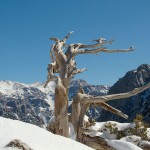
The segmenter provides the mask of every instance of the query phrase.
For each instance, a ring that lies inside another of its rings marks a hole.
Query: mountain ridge
[[[12,81],[11,81],[4,80],[0,81],[0,116],[2,116],[8,118],[19,120],[30,123],[35,124],[39,126],[45,127],[49,122],[51,117],[54,115],[54,94],[55,84],[54,82],[50,82],[46,88],[44,88],[44,83],[36,82],[37,83],[28,84]],[[95,92],[100,94],[101,93],[107,93],[108,89],[108,87],[96,86],[88,84],[86,81],[82,80],[76,80],[72,81],[71,86],[72,91],[70,91],[69,96],[70,94],[70,99],[69,104],[73,103],[72,102],[71,99],[74,94],[78,91],[78,87],[82,84],[83,88],[86,89],[86,92],[89,93]]]
[[[39,126],[45,126],[49,123],[50,119],[54,114],[54,101],[55,83],[51,81],[45,89],[43,83],[38,82],[30,84],[26,84],[18,82],[2,80],[0,83],[0,116],[6,117],[8,118],[15,119],[30,123],[35,124]],[[69,91],[69,112],[71,112],[71,105],[73,96],[75,95],[80,87],[84,88],[85,93],[96,96],[104,95],[109,94],[114,94],[128,92],[133,89],[141,86],[145,84],[150,81],[150,65],[146,64],[142,64],[136,69],[129,71],[112,86],[112,87],[100,85],[92,85],[83,80],[72,80]],[[87,113],[88,117],[92,117],[98,121],[105,121],[112,120],[122,122],[131,122],[137,113],[144,115],[144,120],[148,122],[150,121],[150,114],[149,110],[150,106],[150,89],[149,89],[137,95],[127,99],[120,100],[116,100],[108,103],[130,116],[129,119],[125,120],[119,117],[100,108],[90,108]]]
[[[98,121],[105,121],[112,120],[122,122],[130,122],[135,118],[136,114],[141,114],[146,122],[150,122],[150,114],[149,110],[150,104],[150,89],[148,89],[132,97],[119,100],[117,100],[109,102],[109,104],[127,114],[130,117],[126,120],[124,119],[111,113],[104,110],[101,111],[101,115],[98,119]],[[150,82],[150,65],[146,64],[142,64],[136,69],[129,71],[112,86],[109,91],[108,94],[112,94],[123,93],[128,92],[145,84],[149,82]]]

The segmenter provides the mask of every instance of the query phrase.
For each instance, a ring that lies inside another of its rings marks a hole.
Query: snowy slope
[[[34,150],[92,150],[92,149],[84,145],[74,141],[75,140],[68,139],[61,136],[55,135],[43,129],[31,124],[25,123],[19,121],[15,121],[10,119],[7,119],[0,117],[0,149],[5,149],[5,146],[11,141],[15,139],[17,139],[28,145],[28,146]]]
[[[100,137],[106,140],[108,145],[116,149],[117,150],[142,150],[144,144],[145,145],[150,149],[150,142],[143,140],[142,139],[140,136],[132,135],[131,132],[128,132],[129,127],[130,128],[134,128],[135,126],[135,124],[133,123],[120,123],[113,121],[110,121],[106,122],[96,122],[96,124],[95,125],[88,128],[88,132],[83,133],[92,137]],[[117,129],[120,131],[126,131],[127,134],[122,137],[123,138],[118,139],[117,136],[117,132],[113,133],[112,134],[111,128],[109,128],[107,127],[109,123],[114,124],[115,124]],[[147,135],[150,139],[150,128],[147,128]]]

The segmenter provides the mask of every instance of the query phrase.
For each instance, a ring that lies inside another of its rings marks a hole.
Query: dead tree
[[[54,37],[49,39],[54,41],[55,42],[52,46],[50,50],[50,57],[52,61],[53,62],[48,65],[48,73],[47,80],[44,87],[52,80],[56,81],[55,98],[55,130],[57,134],[67,137],[69,136],[68,125],[68,90],[70,83],[72,79],[76,74],[81,73],[86,70],[86,68],[82,69],[78,69],[76,65],[75,59],[76,55],[83,54],[95,54],[103,52],[109,53],[128,52],[129,52],[134,50],[133,46],[128,49],[116,50],[110,50],[102,46],[108,44],[112,44],[113,41],[107,41],[106,39],[102,38],[95,40],[93,40],[97,42],[95,44],[87,45],[80,43],[73,44],[67,45],[66,42],[69,37],[72,33],[73,32],[69,32],[62,40]],[[100,100],[97,98],[102,99],[102,97],[92,97],[88,95],[79,93],[73,103],[73,114],[78,111],[79,108],[81,110],[75,119],[75,115],[71,115],[73,116],[73,121],[76,129],[77,126],[83,122],[79,120],[83,120],[83,117],[86,110],[89,105],[91,99],[89,98],[92,98],[93,103],[95,103]],[[115,113],[120,115],[126,118],[127,116],[122,113],[118,113],[119,110],[116,109],[112,107],[105,103],[105,101],[100,102],[102,103],[98,103],[100,107],[101,107]],[[58,77],[56,77],[56,74],[58,74]],[[103,97],[104,100],[107,97]],[[108,96],[107,99],[109,99]],[[81,109],[79,107],[80,105]],[[79,118],[80,115],[80,119]]]

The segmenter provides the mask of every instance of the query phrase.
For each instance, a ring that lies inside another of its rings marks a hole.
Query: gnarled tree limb
[[[127,115],[123,113],[119,110],[111,106],[104,102],[100,102],[102,103],[99,103],[95,106],[98,106],[104,109],[113,113],[126,119],[129,117]]]
[[[141,87],[133,89],[133,90],[126,93],[114,94],[102,96],[92,97],[94,96],[89,96],[84,94],[82,97],[84,100],[85,98],[85,103],[95,103],[106,102],[112,100],[127,98],[131,97],[132,96],[137,95],[137,94],[142,92],[147,89],[150,88],[150,82],[146,84]]]
[[[79,103],[80,101],[80,104],[81,110],[75,109],[79,111],[77,112],[80,112],[79,121],[77,120],[79,123],[79,124],[75,126],[79,128],[83,127],[83,121],[84,115],[86,111],[88,106],[90,105],[88,104],[93,104],[95,106],[99,106],[106,110],[107,110],[120,116],[127,119],[128,117],[128,116],[117,109],[111,106],[104,102],[106,102],[112,100],[120,99],[125,98],[127,98],[135,95],[149,88],[150,88],[150,81],[148,84],[144,85],[141,87],[133,89],[133,90],[126,93],[116,94],[109,95],[103,96],[99,96],[95,97],[84,93],[83,94],[81,93],[77,93],[76,98]]]
[[[102,46],[108,44],[113,44],[111,43],[115,41],[113,40],[109,40],[111,41],[106,41],[102,43],[98,43],[89,45],[81,44],[79,48],[94,48]]]
[[[69,37],[74,31],[69,32],[67,35],[66,35],[64,39],[61,40],[65,43],[66,43],[66,41]]]
[[[73,75],[81,73],[85,71],[87,71],[87,69],[85,68],[81,69],[77,69],[73,71]]]
[[[100,52],[114,53],[121,52],[129,52],[135,50],[130,48],[129,49],[115,50],[109,50],[105,48],[101,47],[102,48],[94,49],[84,49],[76,51],[76,54],[96,54]]]
[[[54,44],[53,44],[50,50],[50,57],[53,63],[55,60],[55,59],[53,55]]]

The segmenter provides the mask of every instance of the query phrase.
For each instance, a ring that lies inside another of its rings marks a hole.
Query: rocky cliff
[[[129,117],[127,120],[123,119],[122,118],[115,115],[104,110],[102,110],[99,119],[98,117],[98,121],[104,121],[113,120],[121,122],[129,122],[133,120],[134,117],[135,119],[136,114],[140,114],[144,116],[144,120],[147,122],[150,122],[150,89],[147,90],[137,95],[130,98],[118,100],[113,101],[109,102],[109,104],[127,114]],[[110,89],[108,93],[109,94],[114,94],[127,92],[143,85],[149,82],[150,82],[150,65],[144,64],[140,66],[135,70],[130,71],[126,73],[124,77],[120,78]]]

